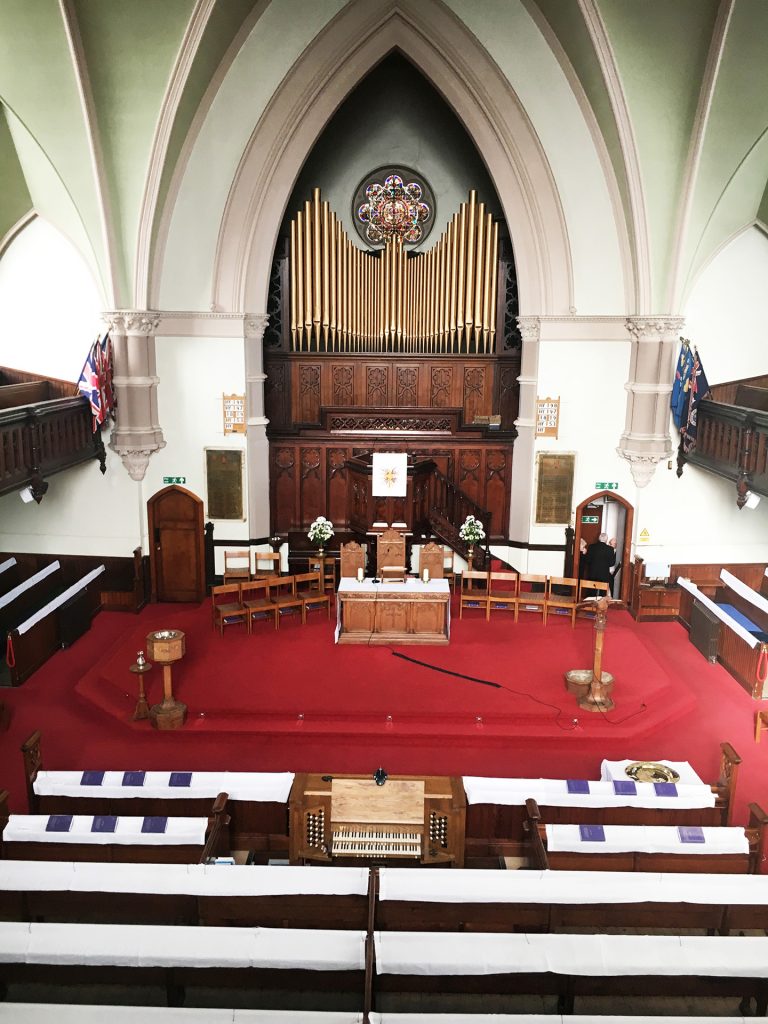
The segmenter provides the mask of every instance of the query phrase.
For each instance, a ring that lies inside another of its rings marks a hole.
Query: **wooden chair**
[[[236,580],[251,580],[250,568],[251,562],[249,549],[232,551],[224,549],[224,566],[223,581],[224,585]]]
[[[265,578],[242,584],[241,589],[241,601],[247,613],[248,634],[252,633],[253,616],[260,613],[273,616],[274,629],[278,629],[278,607],[269,597],[269,580]]]
[[[326,605],[328,618],[330,619],[330,595],[326,592],[323,577],[320,572],[309,572],[295,575],[296,596],[302,599],[302,621],[305,625],[307,611],[311,608]]]
[[[454,552],[452,548],[448,547],[443,547],[443,578],[447,579],[455,592],[458,576],[461,575],[454,570]]]
[[[489,573],[472,570],[467,570],[462,573],[460,603],[460,620],[463,616],[463,607],[468,606],[478,606],[484,609],[487,617],[487,609],[489,594],[488,588],[489,584]]]
[[[514,621],[518,622],[518,605],[519,583],[517,572],[497,571],[491,571],[489,577],[489,598],[486,611],[486,618],[490,619],[491,610],[500,610],[511,609],[514,613]]]
[[[571,625],[575,626],[576,611],[579,597],[579,580],[572,578],[549,577],[549,591],[546,603],[547,615],[553,609],[565,609],[570,613]]]
[[[223,637],[224,626],[233,624],[239,621],[246,621],[248,613],[241,601],[241,584],[228,584],[211,588],[212,612],[212,624],[215,629],[217,624]]]
[[[519,581],[518,611],[531,611],[542,614],[543,624],[547,623],[547,604],[549,593],[549,582],[547,576],[531,574],[520,574]]]
[[[608,597],[608,585],[603,582],[593,581],[584,579],[579,582],[579,605],[584,605],[577,610],[586,612],[590,611],[590,604],[594,603],[602,597]]]
[[[377,576],[384,577],[383,571],[384,567],[400,570],[405,577],[406,572],[406,546],[405,539],[399,531],[389,528],[382,531],[378,539],[377,548]]]
[[[419,562],[418,573],[421,579],[426,568],[430,579],[439,579],[443,578],[445,556],[443,546],[431,541],[421,547],[419,555]]]
[[[357,578],[358,567],[365,572],[365,552],[359,543],[352,541],[346,544],[342,544],[340,550],[340,574],[341,578]]]
[[[269,552],[257,551],[254,555],[254,566],[253,579],[262,579],[280,576],[281,570],[281,556],[279,552]],[[266,568],[262,563],[267,563]]]
[[[294,608],[301,612],[302,621],[304,621],[303,602],[302,598],[296,594],[296,580],[294,575],[279,577],[275,576],[267,580],[270,600],[276,604],[278,611]]]
[[[315,555],[309,557],[307,563],[307,574],[314,574],[321,573],[324,590],[330,589],[334,593],[336,589],[336,559],[329,555]]]

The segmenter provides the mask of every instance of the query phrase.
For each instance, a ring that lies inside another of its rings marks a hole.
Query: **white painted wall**
[[[73,244],[45,220],[36,217],[15,237],[0,260],[0,364],[77,382],[90,347],[103,327],[100,317],[102,306],[98,289],[84,261]]]

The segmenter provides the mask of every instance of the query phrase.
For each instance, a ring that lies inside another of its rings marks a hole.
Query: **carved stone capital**
[[[624,450],[620,447],[615,450],[623,458],[629,461],[631,474],[634,482],[638,488],[644,488],[650,481],[660,461],[671,458],[671,450],[665,454],[642,454]]]
[[[628,317],[625,322],[625,327],[635,341],[641,342],[646,341],[651,341],[655,342],[669,340],[679,335],[685,322],[683,317],[675,316],[640,316],[636,317]]]
[[[245,337],[250,339],[254,339],[261,341],[269,321],[268,314],[256,314],[246,316],[244,325]]]
[[[518,317],[518,325],[523,342],[535,342],[540,339],[541,321],[539,317],[532,316],[528,317]]]
[[[127,335],[152,336],[156,334],[162,319],[161,314],[155,311],[134,311],[122,310],[102,313],[102,317],[110,330],[117,334]]]
[[[120,456],[124,466],[132,480],[140,483],[144,478],[150,457],[166,445],[162,441],[153,446],[141,449],[126,447],[110,443],[110,447]]]

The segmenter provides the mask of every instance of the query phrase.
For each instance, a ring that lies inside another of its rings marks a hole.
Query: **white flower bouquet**
[[[486,535],[481,522],[477,518],[469,514],[466,518],[459,531],[459,535],[461,539],[471,546],[484,539]]]
[[[322,547],[334,534],[334,529],[332,524],[329,520],[322,516],[318,516],[309,527],[308,534],[308,539],[313,543]]]

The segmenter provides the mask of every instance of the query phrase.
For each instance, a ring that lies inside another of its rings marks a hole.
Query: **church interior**
[[[256,1024],[510,1024],[747,1018],[768,1013],[768,304],[768,2],[748,0],[2,0],[0,29],[0,1024],[137,1021]]]

